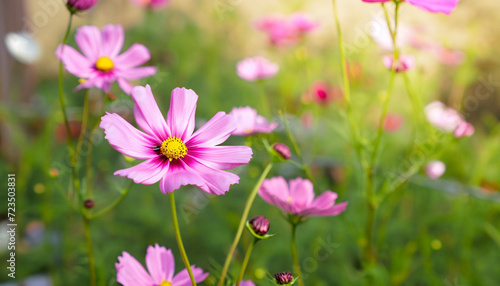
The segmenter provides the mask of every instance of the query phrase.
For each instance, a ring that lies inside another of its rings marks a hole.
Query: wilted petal
[[[122,256],[118,257],[119,263],[116,263],[115,265],[117,273],[117,282],[125,286],[154,286],[156,285],[140,263],[136,259],[126,252],[123,252]]]

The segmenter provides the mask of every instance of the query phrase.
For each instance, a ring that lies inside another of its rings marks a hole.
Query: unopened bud
[[[280,143],[278,142],[273,145],[273,149],[284,159],[287,160],[291,158],[291,153],[289,148],[286,144]]]
[[[88,199],[84,201],[84,207],[88,209],[90,209],[94,207],[94,201],[90,199]]]
[[[282,285],[290,284],[293,281],[293,277],[291,273],[289,272],[279,272],[281,273],[276,273],[274,276],[277,284]]]
[[[81,11],[87,10],[93,7],[97,1],[98,0],[68,0],[67,2],[67,6],[71,13],[75,13]]]
[[[252,228],[255,233],[261,236],[265,235],[268,233],[270,224],[268,219],[261,215],[260,215],[250,219],[249,222]]]

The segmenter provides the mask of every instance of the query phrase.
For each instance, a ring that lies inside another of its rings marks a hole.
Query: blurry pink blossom
[[[72,13],[73,13],[90,9],[91,8],[96,4],[97,0],[68,0],[67,2],[67,6]]]
[[[259,133],[269,133],[273,131],[278,125],[277,123],[269,123],[266,118],[262,116],[257,114],[257,111],[249,106],[244,107],[233,108],[229,115],[233,117],[236,122],[236,128],[233,132],[232,135],[246,136]]]
[[[258,194],[268,203],[277,207],[290,214],[303,217],[312,216],[332,216],[337,215],[343,212],[347,205],[347,201],[336,205],[337,194],[328,190],[323,192],[322,194],[315,198],[312,182],[306,179],[298,178],[289,181],[289,186],[283,177],[276,177],[264,180]]]
[[[253,81],[265,79],[272,77],[279,71],[279,64],[273,63],[262,57],[257,56],[253,57],[247,58],[237,63],[237,75],[241,78],[245,80],[253,82]]]
[[[255,286],[255,284],[250,280],[244,280],[238,285],[243,286]]]
[[[124,251],[118,258],[119,262],[115,264],[117,275],[117,282],[124,286],[151,286],[156,285],[183,286],[191,284],[189,275],[187,269],[185,269],[175,275],[175,261],[171,250],[157,244],[154,246],[148,246],[145,262],[147,267],[147,272],[144,268],[138,261],[127,252]],[[191,268],[196,282],[200,283],[210,274],[204,273],[201,268],[194,267],[194,264]]]
[[[383,127],[385,131],[390,132],[390,133],[398,131],[402,126],[403,124],[403,117],[402,115],[393,113],[394,114],[387,114],[386,118],[385,119]]]
[[[457,50],[453,50],[447,49],[437,44],[430,44],[423,48],[427,51],[432,55],[441,63],[445,65],[451,66],[455,66],[461,64],[464,60],[466,55],[462,52]]]
[[[464,121],[463,121],[461,122],[460,122],[454,131],[454,135],[456,138],[469,137],[473,135],[475,131],[474,127],[469,123]]]
[[[339,88],[335,88],[328,84],[324,82],[318,81],[319,82],[314,82],[310,88],[309,92],[303,94],[303,100],[307,103],[313,102],[320,105],[327,105],[334,100],[343,98],[343,91]]]
[[[432,160],[434,161],[430,161],[425,167],[425,172],[427,176],[431,179],[436,179],[442,176],[444,173],[446,169],[446,165],[441,161],[437,160]]]
[[[455,110],[438,101],[434,101],[427,105],[424,110],[426,116],[428,121],[434,126],[438,129],[447,132],[453,132],[457,128],[460,123],[464,121],[463,117]]]
[[[383,61],[384,65],[387,69],[391,70],[394,68],[395,72],[405,72],[410,70],[413,69],[415,65],[415,61],[412,55],[400,55],[398,60],[397,60],[395,64],[394,65],[393,55],[383,56]]]
[[[96,87],[107,93],[111,88],[111,84],[116,81],[120,87],[125,93],[130,94],[133,86],[128,81],[150,76],[156,74],[156,67],[149,66],[145,67],[138,67],[150,59],[150,54],[147,48],[140,44],[134,44],[128,50],[121,54],[119,54],[123,46],[124,38],[124,32],[122,26],[118,25],[106,25],[100,30],[95,26],[83,26],[78,29],[75,36],[75,40],[83,54],[81,54],[72,47],[67,45],[61,45],[57,48],[56,53],[57,57],[62,61],[66,69],[74,75],[82,79],[82,83],[78,85],[76,89]]]
[[[170,2],[172,0],[129,0],[132,2],[143,7],[150,9],[154,9],[156,10],[162,8]]]
[[[449,14],[450,14],[453,9],[457,6],[459,0],[408,0],[402,1],[407,2],[413,5],[431,12]],[[364,2],[375,3],[379,3],[388,2],[391,0],[361,0]]]
[[[313,127],[314,121],[314,116],[312,112],[308,111],[302,114],[301,119],[302,126],[307,129],[309,129]]]
[[[256,28],[267,33],[271,44],[278,47],[282,47],[291,46],[299,43],[303,36],[307,33],[317,28],[319,24],[315,21],[305,12],[297,12],[288,16],[278,14],[274,15],[269,15],[259,20],[255,24]]]

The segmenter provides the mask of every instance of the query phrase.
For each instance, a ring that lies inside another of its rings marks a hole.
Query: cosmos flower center
[[[95,68],[101,71],[106,72],[111,71],[114,67],[113,61],[108,57],[101,57],[96,61]]]
[[[170,160],[182,158],[187,154],[187,148],[184,143],[180,138],[176,137],[171,137],[169,138],[163,142],[160,148],[160,152]],[[170,284],[165,284],[168,285]]]
[[[158,286],[172,286],[171,282],[169,281],[162,281],[162,283]]]

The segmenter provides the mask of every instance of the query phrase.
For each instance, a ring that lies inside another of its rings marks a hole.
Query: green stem
[[[304,284],[300,266],[296,242],[296,230],[297,224],[292,223],[291,243],[291,247],[293,259],[295,276],[298,277],[298,282],[299,286],[304,286]]]
[[[100,211],[88,216],[88,219],[91,220],[101,216],[105,214],[113,209],[118,205],[119,205],[124,198],[125,198],[128,193],[130,189],[134,184],[134,183],[135,182],[131,181],[128,187],[123,190],[119,198],[117,199],[110,205]]]
[[[93,253],[92,242],[91,238],[90,231],[89,219],[84,216],[83,219],[84,232],[86,241],[86,245],[88,254],[89,263],[90,283],[91,286],[95,286],[96,284],[95,263],[95,261]]]
[[[191,283],[194,286],[196,286],[196,282],[186,253],[182,240],[179,226],[177,216],[174,192],[170,192],[169,195],[171,207],[172,216],[173,220],[175,234],[179,250],[181,254],[182,259],[186,267],[190,277]]]
[[[226,258],[221,275],[219,279],[218,286],[223,286],[225,278],[227,274],[231,260],[241,237],[244,227],[248,217],[249,212],[259,189],[262,183],[267,176],[271,169],[273,165],[272,161],[270,161],[262,173],[247,200],[238,228],[237,232],[229,252]]]
[[[254,237],[252,241],[251,241],[249,245],[246,253],[244,259],[241,269],[236,282],[236,286],[239,286],[244,274],[249,260],[254,246],[258,240],[258,239]]]

